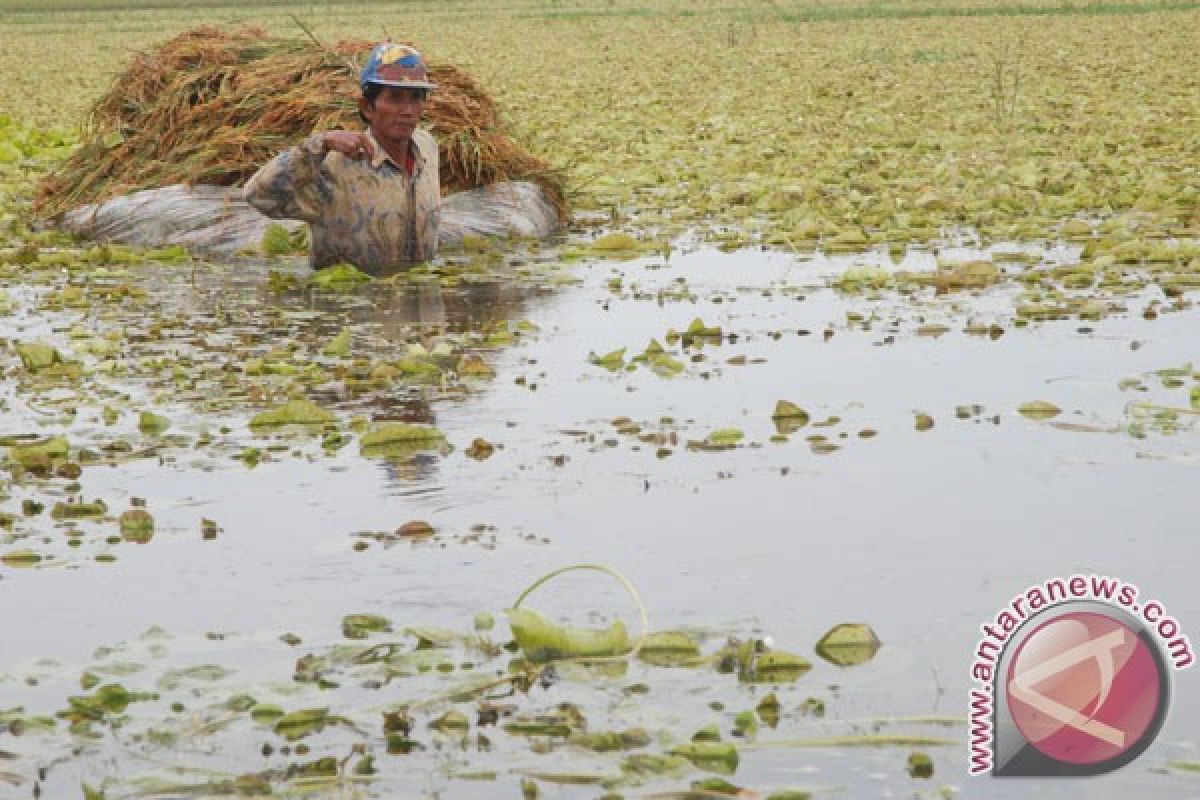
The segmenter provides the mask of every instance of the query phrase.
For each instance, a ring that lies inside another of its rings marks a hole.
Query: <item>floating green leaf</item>
[[[693,741],[674,747],[669,751],[671,755],[683,757],[698,767],[705,770],[725,774],[732,774],[736,771],[739,761],[738,749],[732,744],[719,742]]]
[[[606,629],[598,630],[569,627],[556,625],[537,612],[522,607],[506,611],[515,638],[525,657],[530,661],[536,663],[566,658],[617,656],[627,654],[632,648],[625,625],[619,619]]]
[[[287,402],[277,408],[262,412],[254,416],[249,423],[250,427],[255,428],[275,427],[289,425],[322,425],[336,423],[337,419],[336,415],[309,400],[295,399]]]
[[[142,411],[139,416],[138,428],[141,433],[148,435],[159,435],[170,427],[170,420],[164,416],[148,411]]]
[[[342,624],[342,630],[344,637],[352,639],[367,639],[371,633],[392,632],[392,622],[384,616],[373,614],[351,614],[343,617]]]
[[[854,666],[868,662],[875,656],[881,646],[880,641],[870,626],[859,623],[844,623],[836,626],[826,633],[816,645],[816,651],[824,660],[839,666]]]
[[[1045,401],[1032,401],[1021,404],[1018,409],[1019,413],[1028,418],[1038,420],[1049,419],[1054,417],[1061,413],[1061,409],[1052,403]]]

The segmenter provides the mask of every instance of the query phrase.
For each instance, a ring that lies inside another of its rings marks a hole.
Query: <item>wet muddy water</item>
[[[911,747],[770,748],[770,741],[881,732],[964,739],[968,670],[980,626],[1030,583],[1076,573],[1119,576],[1160,600],[1188,631],[1200,630],[1200,594],[1195,591],[1195,489],[1200,442],[1187,412],[1170,425],[1140,427],[1139,401],[1187,408],[1189,386],[1165,386],[1154,371],[1194,362],[1198,316],[1194,307],[1143,319],[1153,287],[1119,298],[1128,310],[1095,320],[1067,319],[1014,325],[1015,286],[946,294],[838,293],[828,282],[848,265],[885,257],[826,257],[697,248],[623,261],[585,259],[518,280],[455,287],[375,285],[332,296],[266,290],[266,266],[133,268],[153,307],[205,332],[136,342],[149,320],[126,312],[36,311],[47,286],[11,287],[22,306],[3,322],[10,338],[70,345],[69,328],[123,329],[128,348],[198,363],[214,351],[236,365],[303,332],[324,338],[351,327],[357,355],[386,357],[413,342],[460,336],[510,322],[517,336],[476,347],[497,374],[490,380],[355,395],[333,380],[315,385],[308,395],[346,420],[356,414],[437,425],[452,447],[382,459],[364,458],[355,443],[328,453],[314,434],[254,434],[245,421],[264,406],[203,381],[181,389],[143,377],[106,376],[96,384],[129,396],[74,397],[79,412],[68,421],[49,410],[55,395],[8,382],[3,434],[58,432],[92,446],[120,434],[151,455],[84,467],[81,493],[118,513],[136,496],[156,518],[152,542],[109,546],[89,521],[75,548],[48,513],[20,521],[5,541],[46,555],[34,569],[0,568],[0,708],[50,715],[64,708],[85,670],[121,661],[147,666],[119,680],[130,689],[153,690],[167,669],[213,663],[235,671],[129,707],[130,722],[81,744],[58,732],[0,738],[0,770],[20,777],[0,786],[0,796],[31,797],[34,765],[49,765],[42,796],[75,797],[81,782],[109,785],[110,798],[138,795],[137,775],[151,774],[185,783],[285,766],[277,736],[244,720],[206,733],[206,709],[241,691],[291,708],[329,706],[361,727],[333,726],[310,738],[311,755],[345,755],[359,742],[376,752],[377,779],[320,796],[516,797],[523,774],[553,772],[613,773],[613,759],[557,747],[541,754],[521,738],[495,733],[491,751],[439,741],[421,729],[425,751],[384,755],[379,710],[446,690],[464,671],[425,673],[372,689],[350,679],[325,690],[291,681],[297,657],[337,645],[346,613],[381,613],[397,625],[469,630],[478,611],[497,615],[496,640],[508,638],[502,612],[534,579],[563,564],[602,563],[622,572],[638,589],[654,630],[685,627],[705,636],[709,652],[729,635],[762,637],[814,661],[810,674],[776,689],[784,711],[777,729],[761,728],[729,781],[754,789],[810,788],[820,796],[901,797],[953,787],[968,797],[1073,797],[1077,784],[966,778],[966,745],[932,747],[934,780],[914,780],[904,770]],[[620,674],[562,674],[555,686],[507,699],[526,712],[575,701],[596,730],[641,726],[675,741],[754,706],[768,691],[706,669],[669,669],[633,662]],[[1200,685],[1183,671],[1166,726],[1152,748],[1129,768],[1087,783],[1088,797],[1181,796],[1197,791],[1194,776],[1163,769],[1169,761],[1197,761]],[[598,575],[573,575],[545,586],[529,602],[551,615],[588,625],[637,616],[620,586]],[[815,657],[813,643],[841,622],[869,622],[884,644],[872,661],[839,669]],[[589,363],[589,357],[627,348],[626,362],[655,338],[684,368],[675,376]],[[150,408],[171,418],[175,444],[139,437],[135,409]],[[781,398],[805,408],[810,424],[780,436],[771,413]],[[62,498],[61,483],[14,483],[6,508],[18,514],[23,497]],[[411,520],[428,520],[438,535],[418,541],[372,539]],[[687,346],[666,337],[699,317],[724,335]],[[543,797],[597,797],[603,788],[542,780]],[[621,790],[628,797],[687,786],[698,772]],[[1051,421],[1026,418],[1017,407],[1034,399],[1052,402],[1063,411]],[[736,448],[688,447],[728,427],[745,432]],[[146,734],[155,726],[188,731],[168,745]],[[497,447],[484,461],[466,452],[477,436]],[[246,446],[266,452],[253,468],[234,458]],[[913,253],[903,268],[933,269],[933,255]],[[112,427],[98,419],[101,406],[125,404]],[[823,718],[799,713],[810,696],[825,702]],[[1001,336],[968,334],[967,324],[999,325]],[[202,517],[220,525],[215,539],[201,536]],[[1077,252],[1063,246],[1046,257],[1069,262]],[[918,412],[934,418],[931,430],[915,429]],[[202,430],[215,434],[214,445],[195,447]],[[495,770],[494,781],[453,776]],[[943,257],[980,256],[964,247]]]

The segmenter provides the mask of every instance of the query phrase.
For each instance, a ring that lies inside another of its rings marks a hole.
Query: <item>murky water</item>
[[[216,724],[211,710],[239,691],[290,709],[328,706],[363,728],[335,725],[305,741],[315,756],[347,757],[356,742],[373,746],[379,775],[336,796],[514,797],[529,772],[613,773],[613,759],[561,747],[535,753],[524,739],[473,726],[466,745],[418,727],[425,751],[384,755],[379,710],[460,686],[462,668],[375,684],[349,671],[330,689],[291,681],[298,657],[339,643],[346,613],[382,613],[396,624],[469,631],[476,612],[500,613],[535,578],[566,563],[603,563],[625,574],[639,590],[654,629],[688,627],[709,635],[709,652],[727,634],[770,636],[777,647],[808,655],[815,668],[796,683],[777,687],[783,718],[745,745],[733,783],[753,788],[803,787],[851,797],[897,797],[951,785],[975,797],[1074,797],[1081,784],[965,778],[966,746],[930,747],[937,773],[931,782],[906,776],[907,748],[773,748],[769,742],[877,731],[965,739],[965,725],[921,722],[914,717],[965,717],[969,663],[980,625],[1021,589],[1051,576],[1094,572],[1134,581],[1193,632],[1200,623],[1200,596],[1194,591],[1194,489],[1199,441],[1186,413],[1165,430],[1132,431],[1138,401],[1187,407],[1187,387],[1163,386],[1153,371],[1194,361],[1197,312],[1190,307],[1144,320],[1140,312],[1157,289],[1135,290],[1112,316],[1012,325],[1015,288],[1004,284],[978,293],[842,295],[827,287],[827,278],[864,257],[807,259],[786,254],[697,250],[664,257],[585,262],[533,278],[455,288],[374,286],[335,296],[266,291],[263,267],[146,270],[135,276],[163,317],[184,323],[149,334],[154,314],[33,310],[45,288],[13,290],[26,304],[4,322],[9,338],[68,342],[68,329],[124,327],[129,348],[185,364],[242,364],[292,340],[354,329],[356,356],[387,356],[414,342],[466,336],[496,370],[491,381],[356,394],[336,379],[315,383],[309,395],[339,413],[437,424],[454,450],[366,460],[354,445],[326,454],[315,436],[256,436],[244,426],[255,398],[215,381],[113,375],[100,383],[132,395],[84,398],[71,422],[10,384],[3,433],[58,432],[94,446],[119,434],[143,449],[135,412],[106,427],[97,412],[109,403],[166,414],[180,439],[144,456],[84,467],[81,492],[119,514],[137,496],[156,517],[156,536],[146,545],[104,543],[116,525],[80,522],[73,538],[48,515],[20,520],[6,541],[50,556],[36,568],[2,570],[0,708],[51,715],[78,693],[81,672],[117,662],[148,666],[118,680],[131,689],[153,690],[168,669],[214,663],[237,671],[216,682],[184,679],[153,702],[129,706],[130,724],[75,746],[63,732],[0,738],[0,748],[18,755],[0,769],[18,776],[3,796],[30,796],[33,764],[48,766],[42,796],[77,797],[80,783],[112,782],[111,798],[136,794],[142,773],[194,784],[222,775],[287,768],[279,737],[241,717]],[[705,723],[723,728],[767,693],[710,670],[665,669],[635,662],[615,674],[580,676],[565,668],[554,686],[503,699],[525,714],[575,701],[597,731],[642,726],[681,741]],[[1174,706],[1158,741],[1133,766],[1085,784],[1088,797],[1179,796],[1198,791],[1194,777],[1161,769],[1171,760],[1196,760],[1200,686],[1187,671],[1177,676]],[[585,623],[635,614],[619,586],[595,575],[564,578],[532,596],[534,606]],[[609,371],[588,358],[624,347],[630,357],[700,317],[726,336],[687,347],[668,343],[684,370],[670,379],[643,366]],[[885,644],[869,664],[841,669],[814,657],[811,646],[833,625],[867,621]],[[770,417],[780,398],[802,405],[813,421],[783,440]],[[416,518],[431,522],[439,536],[419,542],[372,539]],[[726,427],[744,431],[742,446],[714,451],[687,447]],[[1050,422],[1027,419],[1016,408],[1031,399],[1054,402],[1065,412]],[[542,781],[544,797],[595,797],[601,787]],[[59,483],[14,485],[9,506],[19,514],[21,498],[64,492]],[[655,778],[626,795],[686,786],[697,775]],[[468,337],[507,321],[516,335],[488,343]],[[466,454],[476,436],[498,447],[485,461]],[[234,458],[250,445],[266,453],[253,469]],[[998,337],[965,333],[967,323],[1002,326]],[[826,704],[823,718],[800,713],[810,696]],[[903,267],[932,269],[933,257],[913,254]],[[216,538],[201,537],[201,517],[218,522]],[[916,411],[935,418],[932,430],[914,429]],[[493,770],[494,781],[451,776]],[[1118,386],[1141,378],[1146,392]]]

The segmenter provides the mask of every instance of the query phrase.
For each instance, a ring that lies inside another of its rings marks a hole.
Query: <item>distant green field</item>
[[[195,10],[202,9],[290,9],[314,14],[350,7],[393,13],[409,8],[426,13],[439,11],[491,15],[521,15],[526,14],[576,16],[683,14],[756,14],[788,20],[886,19],[897,18],[1083,14],[1111,14],[1200,9],[1200,0],[1031,0],[973,0],[951,3],[922,0],[793,0],[789,3],[766,0],[712,4],[695,2],[617,2],[613,0],[547,0],[530,2],[486,3],[475,0],[451,0],[433,5],[425,0],[356,0],[352,3],[333,3],[314,0],[255,0],[251,4],[234,0],[0,0],[0,13],[47,14],[62,12]]]

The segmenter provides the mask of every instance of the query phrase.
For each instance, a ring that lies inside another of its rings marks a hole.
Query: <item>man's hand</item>
[[[326,152],[337,151],[355,160],[370,159],[374,154],[370,139],[365,132],[341,131],[328,131],[323,134],[323,144]]]

